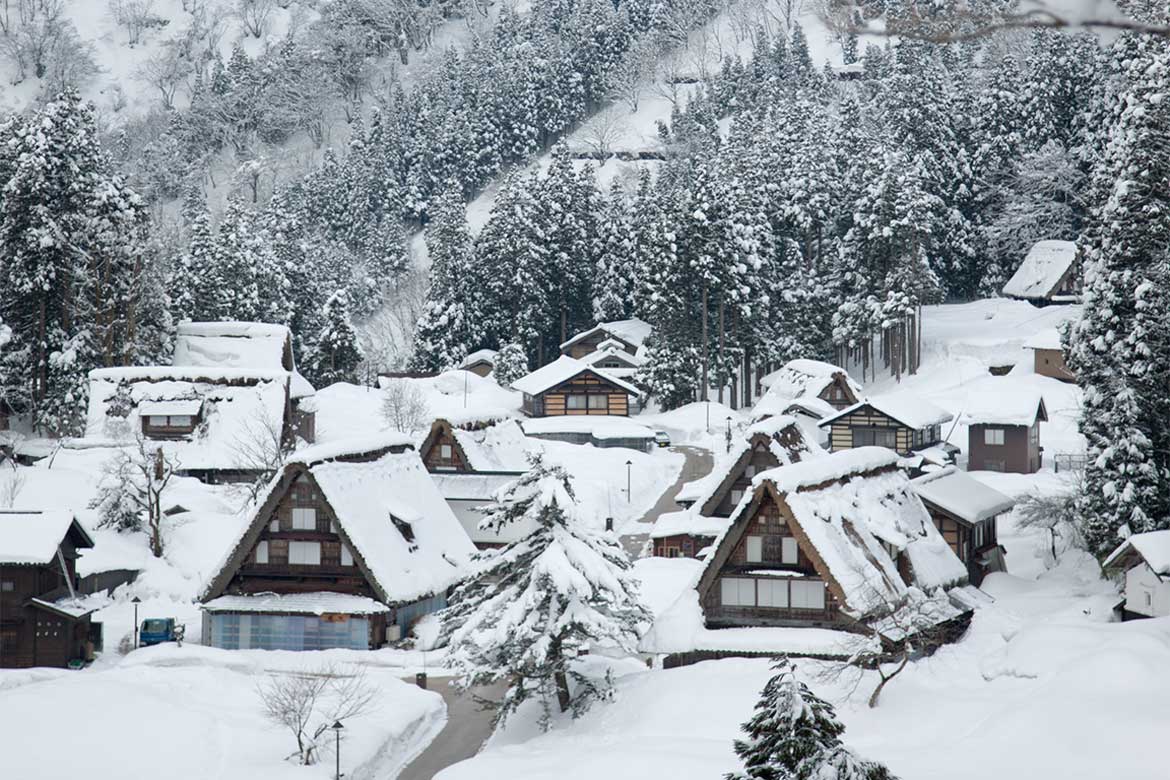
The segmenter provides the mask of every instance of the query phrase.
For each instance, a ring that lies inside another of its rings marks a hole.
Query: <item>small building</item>
[[[1005,551],[998,542],[997,523],[999,517],[1014,507],[1014,500],[953,466],[949,466],[941,470],[925,474],[912,480],[911,485],[929,513],[936,527],[952,550],[967,569],[970,582],[978,586],[987,573],[1006,570]]]
[[[654,329],[649,323],[637,318],[599,323],[593,327],[574,336],[560,346],[562,354],[574,358],[581,359],[598,349],[604,344],[609,348],[615,345],[622,351],[632,355],[642,355],[645,342]]]
[[[290,395],[290,371],[187,367],[128,367],[91,370],[85,439],[95,444],[107,443],[111,446],[125,446],[143,437],[176,463],[179,473],[211,483],[254,480],[266,472],[282,444],[292,444],[296,439]]]
[[[647,452],[655,446],[655,431],[626,417],[590,416],[559,416],[524,420],[522,424],[525,435],[531,438],[604,448],[621,448]]]
[[[1119,576],[1124,573],[1124,599],[1119,606],[1123,620],[1170,616],[1170,529],[1131,535],[1108,556],[1102,566],[1107,575]]]
[[[490,417],[468,417],[461,419],[436,419],[419,447],[420,454],[438,489],[476,547],[482,549],[501,546],[522,537],[533,529],[516,522],[498,531],[488,531],[478,528],[483,516],[479,510],[490,502],[497,492],[520,477],[529,467],[528,455],[534,448],[515,419]]]
[[[916,451],[932,448],[942,443],[942,424],[952,420],[954,415],[906,391],[863,398],[858,402],[822,420],[819,425],[830,430],[829,447],[832,452],[867,446],[885,447],[910,457]]]
[[[388,434],[370,439],[314,446],[294,454],[270,485],[257,510],[201,598],[203,613],[203,644],[226,649],[375,649],[406,634],[417,619],[445,607],[448,590],[465,576],[475,548],[432,481],[408,436]]]
[[[1033,351],[1034,355],[1034,373],[1069,383],[1075,383],[1076,379],[1075,375],[1067,364],[1065,351],[1062,341],[1060,332],[1055,328],[1050,328],[1034,335],[1026,341],[1024,347]]]
[[[531,417],[572,416],[629,416],[631,400],[641,398],[641,392],[637,387],[598,368],[592,367],[574,358],[562,355],[557,360],[538,369],[513,382],[512,388],[523,393],[522,412]]]
[[[709,558],[696,587],[707,628],[762,626],[816,627],[863,631],[874,628],[889,642],[898,642],[928,627],[960,634],[969,618],[969,608],[953,603],[946,592],[967,583],[967,570],[946,543],[897,463],[897,455],[885,448],[863,447],[768,470],[754,478],[752,495],[739,504]],[[913,610],[917,618],[911,622],[897,619],[903,610]]]
[[[94,547],[93,540],[72,514],[66,511],[22,511],[0,510],[0,668],[63,667],[90,661],[102,643],[101,623],[91,622],[92,608],[86,607],[79,598],[79,582],[76,566],[79,550]]]
[[[716,539],[727,529],[729,519],[722,517],[708,517],[701,514],[692,506],[679,511],[663,513],[656,520],[650,534],[652,545],[652,554],[657,557],[675,558],[679,557],[698,558],[709,553]]]
[[[971,400],[959,421],[968,425],[968,470],[975,471],[979,470],[1028,474],[1037,472],[1041,466],[1043,448],[1040,444],[1040,423],[1048,420],[1045,404],[1039,393],[1029,390],[1022,389],[999,393],[983,391]]]
[[[289,396],[292,432],[307,443],[315,441],[315,388],[297,371],[294,359],[291,330],[287,326],[264,323],[244,322],[184,322],[177,326],[172,366],[229,369],[284,371],[289,373]]]
[[[496,350],[488,349],[485,348],[474,351],[465,357],[458,367],[459,369],[469,371],[481,377],[487,377],[494,369],[498,353]]]
[[[1005,297],[1020,299],[1042,306],[1055,303],[1072,303],[1080,300],[1081,284],[1079,253],[1076,242],[1059,240],[1041,240],[1032,246],[1019,267],[1001,290]]]

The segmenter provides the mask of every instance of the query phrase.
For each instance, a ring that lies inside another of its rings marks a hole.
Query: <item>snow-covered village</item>
[[[180,780],[1167,780],[1170,677],[1170,15],[1165,4],[1117,0],[0,0],[0,779]]]

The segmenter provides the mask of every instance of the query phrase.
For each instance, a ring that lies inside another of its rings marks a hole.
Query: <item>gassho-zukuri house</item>
[[[374,649],[403,636],[420,617],[445,607],[448,590],[466,575],[474,546],[433,483],[408,435],[388,434],[373,439],[314,446],[295,454],[269,487],[254,516],[202,596],[202,643],[225,649]]]
[[[779,369],[762,377],[758,382],[764,392],[752,410],[753,418],[757,420],[780,414],[803,414],[815,420],[820,420],[856,403],[862,392],[861,386],[841,367],[820,361],[805,359],[797,359],[788,362]]]
[[[897,643],[912,633],[930,631],[950,637],[960,635],[968,623],[973,599],[960,591],[969,590],[967,570],[944,539],[898,465],[898,457],[886,448],[862,447],[765,471],[753,478],[753,489],[738,505],[695,586],[707,629],[757,626],[834,628],[858,632],[876,631],[883,641]]]

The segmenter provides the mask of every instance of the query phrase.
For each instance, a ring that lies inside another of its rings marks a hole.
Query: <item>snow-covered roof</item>
[[[641,396],[641,391],[633,385],[601,369],[593,367],[569,356],[563,355],[556,360],[538,369],[515,381],[511,385],[512,389],[531,395],[538,395],[584,372],[590,372],[637,396]]]
[[[520,476],[512,474],[432,473],[432,478],[441,493],[447,501],[470,539],[477,545],[494,544],[507,544],[522,538],[535,530],[535,523],[530,520],[519,520],[506,524],[498,530],[483,529],[479,527],[484,515],[476,509],[485,505]]]
[[[352,458],[376,453],[393,448],[414,448],[415,444],[411,434],[395,431],[386,431],[366,436],[352,437],[316,444],[297,450],[286,459],[286,463],[299,463],[305,465],[311,465],[325,461],[341,458]]]
[[[781,492],[789,492],[847,478],[868,472],[897,465],[898,455],[887,448],[872,446],[864,446],[836,452],[824,457],[806,460],[761,472],[753,478],[753,488],[757,487],[766,480]]]
[[[1012,509],[1016,503],[1014,499],[1000,492],[953,466],[949,466],[937,471],[912,479],[911,484],[916,494],[926,502],[970,524],[974,524],[997,516]]]
[[[641,347],[654,328],[651,324],[637,318],[613,321],[599,323],[593,327],[574,336],[559,346],[562,350],[599,332],[604,332],[620,339],[636,348]]]
[[[1032,336],[1025,341],[1024,347],[1028,349],[1055,350],[1063,350],[1060,331],[1054,327],[1041,330]]]
[[[636,369],[645,364],[645,358],[638,354],[633,354],[624,350],[619,342],[608,340],[598,345],[597,349],[579,359],[585,365],[593,366],[605,360],[617,360],[623,362],[625,366],[616,370]],[[611,371],[616,371],[611,367],[602,370]]]
[[[466,368],[480,362],[485,362],[494,365],[498,354],[496,350],[485,348],[474,351],[467,355],[459,365],[458,368]]]
[[[795,359],[787,363],[779,369],[764,376],[760,381],[761,386],[767,391],[764,397],[771,395],[782,398],[793,399],[805,396],[818,396],[839,376],[844,378],[849,388],[858,396],[862,391],[861,386],[849,376],[845,369],[835,365],[820,361],[808,359]]]
[[[920,429],[947,422],[953,419],[952,414],[913,394],[905,391],[890,393],[862,398],[859,402],[820,421],[819,425],[824,426],[830,425],[833,421],[847,416],[867,406],[912,429]]]
[[[35,606],[44,609],[73,620],[77,620],[96,611],[97,607],[88,605],[84,599],[77,597],[67,597],[53,601],[37,598],[30,599],[30,603]]]
[[[172,362],[174,366],[187,366],[271,370],[284,370],[292,373],[290,384],[291,397],[295,399],[311,395],[316,391],[296,370],[291,349],[291,330],[285,325],[248,322],[185,322],[178,325]]]
[[[1043,398],[1039,392],[1028,388],[1011,386],[1000,390],[981,389],[969,399],[964,410],[960,416],[960,422],[969,425],[985,425],[1022,426],[1031,427],[1038,420],[1047,420],[1047,413]]]
[[[196,416],[200,413],[203,404],[202,399],[178,399],[174,400],[144,401],[139,403],[137,409],[139,416],[185,415],[190,416]]]
[[[1170,530],[1160,530],[1131,535],[1108,556],[1103,564],[1103,568],[1108,569],[1114,568],[1135,553],[1160,577],[1170,577]]]
[[[837,409],[828,402],[816,396],[805,396],[800,398],[792,399],[766,393],[757,402],[751,411],[752,420],[761,420],[772,416],[781,415],[803,414],[818,421],[826,417],[836,414]]]
[[[663,538],[678,535],[704,536],[714,538],[726,531],[730,522],[727,518],[709,517],[700,514],[695,506],[688,509],[661,514],[655,522],[650,534],[650,538]]]
[[[246,453],[259,440],[270,438],[269,430],[284,430],[290,373],[282,370],[227,369],[210,367],[130,367],[98,369],[90,372],[90,387],[85,438],[119,445],[132,443],[142,433],[141,420],[143,403],[149,415],[152,408],[176,408],[172,404],[189,404],[185,408],[199,407],[202,412],[201,422],[188,438],[151,442],[177,461],[179,469],[247,470],[256,467]],[[185,414],[189,412],[166,412],[170,414]]]
[[[654,438],[654,432],[651,428],[632,421],[627,417],[600,415],[564,415],[550,417],[526,419],[521,424],[526,435],[535,436],[562,433],[576,433],[589,434],[598,439],[623,439],[627,438],[650,439]]]
[[[518,474],[450,472],[432,472],[431,477],[442,496],[449,501],[489,501],[501,489],[518,479]]]
[[[469,467],[477,471],[508,471],[521,472],[527,470],[529,465],[527,456],[534,444],[525,436],[524,431],[515,419],[507,419],[485,427],[452,427],[452,433],[467,458]]]
[[[1053,295],[1076,261],[1077,249],[1075,242],[1058,240],[1043,240],[1035,243],[1028,252],[1020,266],[1002,289],[1004,296],[1027,299],[1044,299]]]
[[[265,592],[247,595],[224,595],[204,603],[202,609],[209,612],[243,612],[309,614],[318,615],[329,614],[372,615],[390,611],[390,607],[376,600],[363,596],[330,592],[314,592],[281,594]]]
[[[57,510],[38,511],[32,510],[0,510],[0,564],[19,565],[44,565],[52,562],[63,540],[73,527],[80,536],[81,546],[92,547],[93,541],[69,511]]]

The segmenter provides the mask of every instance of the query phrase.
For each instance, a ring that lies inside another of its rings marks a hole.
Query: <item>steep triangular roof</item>
[[[530,448],[528,440],[518,422],[512,418],[489,417],[482,419],[466,419],[453,421],[445,418],[436,418],[418,449],[424,461],[441,436],[449,435],[461,459],[473,472],[522,472],[528,469],[527,454]]]
[[[652,325],[638,318],[603,322],[599,323],[593,327],[575,335],[559,346],[563,350],[599,332],[603,332],[627,344],[636,350],[641,347],[653,329]]]
[[[1019,267],[1004,286],[1002,291],[1005,296],[1024,299],[1046,299],[1052,297],[1070,274],[1075,273],[1078,251],[1076,243],[1072,241],[1054,240],[1043,240],[1037,242],[1032,246]]]

